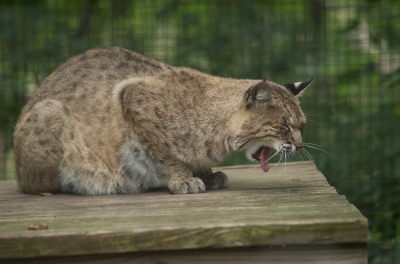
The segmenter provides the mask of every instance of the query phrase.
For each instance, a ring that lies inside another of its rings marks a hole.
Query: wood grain
[[[55,263],[60,264],[70,263],[91,264],[181,264],[185,263],[196,264],[219,264],[223,263],[236,264],[257,264],[266,263],[271,264],[275,263],[284,264],[308,264],[312,263],[319,264],[367,264],[367,259],[366,248],[364,244],[349,244],[345,245],[335,245],[287,246],[247,247],[223,249],[212,249],[190,250],[147,252],[140,252],[120,254],[113,254],[95,255],[72,257],[58,257],[31,259],[5,260],[15,264],[23,263],[30,264],[51,264]]]
[[[367,239],[367,221],[353,205],[349,204],[344,197],[336,193],[312,162],[297,162],[279,166],[266,175],[261,169],[247,166],[222,168],[229,178],[229,188],[190,195],[171,195],[166,188],[160,188],[143,194],[106,196],[85,196],[58,194],[50,196],[30,195],[18,192],[15,181],[0,182],[0,258],[21,258],[51,256],[65,256],[163,250],[172,250],[274,245],[289,245],[355,243],[365,243]],[[48,229],[32,231],[27,228],[37,222],[48,223]]]

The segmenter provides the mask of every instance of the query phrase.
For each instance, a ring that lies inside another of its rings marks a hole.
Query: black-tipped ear
[[[282,86],[286,87],[293,95],[298,96],[310,85],[313,80],[313,78],[312,78],[308,81],[305,82],[289,83]]]
[[[265,80],[248,89],[245,94],[246,106],[250,106],[255,104],[258,102],[263,101],[267,101],[271,99],[271,90],[269,85]]]

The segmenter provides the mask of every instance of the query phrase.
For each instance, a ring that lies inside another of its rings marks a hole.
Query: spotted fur
[[[283,147],[292,150],[294,145],[302,142],[300,132],[306,121],[298,100],[292,90],[303,86],[295,85],[287,88],[269,81],[243,80],[215,77],[187,68],[173,67],[121,48],[109,48],[92,50],[72,58],[47,77],[24,108],[17,123],[14,136],[17,171],[19,188],[27,193],[62,192],[89,195],[105,195],[143,192],[165,180],[172,193],[198,193],[209,189],[226,188],[228,183],[227,176],[220,172],[212,172],[211,167],[223,161],[232,151],[245,150],[250,160],[254,160],[251,155],[262,146],[268,146],[278,150]]]

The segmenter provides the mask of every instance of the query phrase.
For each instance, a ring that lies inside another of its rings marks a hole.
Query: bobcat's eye
[[[289,132],[291,130],[289,126],[284,124],[280,124],[287,129]]]

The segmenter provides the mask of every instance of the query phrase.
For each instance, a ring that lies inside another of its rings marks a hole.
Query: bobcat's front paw
[[[183,180],[171,180],[168,182],[168,186],[171,191],[175,194],[185,194],[189,193],[189,194],[205,192],[206,188],[203,182],[200,178],[196,177],[190,177],[192,178],[187,178]]]
[[[207,189],[217,189],[226,188],[228,185],[228,178],[223,172],[219,171],[218,171],[207,177],[203,178],[205,184]]]

